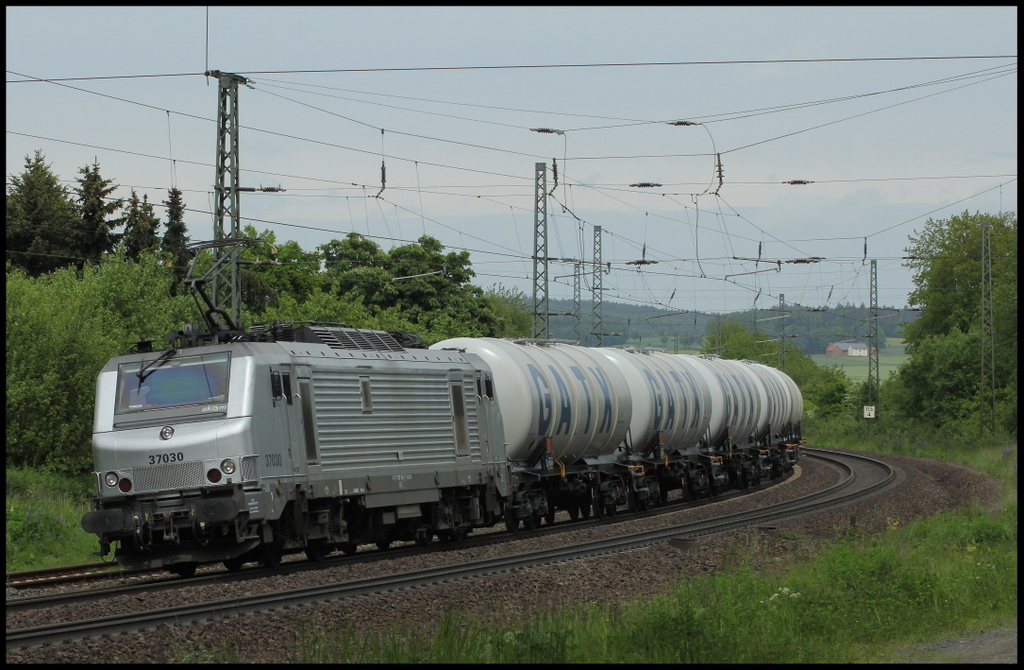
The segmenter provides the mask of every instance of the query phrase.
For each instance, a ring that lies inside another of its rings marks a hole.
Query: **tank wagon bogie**
[[[177,345],[157,354],[146,347],[111,360],[98,377],[93,444],[97,489],[82,528],[99,536],[102,556],[116,543],[116,560],[129,567],[166,567],[187,576],[201,563],[223,562],[232,570],[253,559],[275,567],[286,553],[305,552],[313,561],[336,549],[349,553],[368,543],[383,549],[398,541],[460,540],[474,529],[502,523],[512,532],[552,522],[560,509],[574,519],[645,510],[678,489],[686,499],[706,497],[780,476],[795,460],[802,406],[797,388],[785,374],[760,364],[644,351],[587,348],[562,343],[471,338],[447,339],[428,348],[413,334],[352,329],[331,324],[274,324],[224,338],[178,336]]]

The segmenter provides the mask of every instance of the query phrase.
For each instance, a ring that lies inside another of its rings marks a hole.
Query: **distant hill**
[[[699,312],[682,313],[652,306],[605,301],[603,305],[603,346],[631,345],[671,349],[698,349],[711,324],[718,316]],[[781,315],[778,311],[758,310],[756,317],[759,329],[770,337],[778,336],[780,321],[784,320],[787,339],[803,352],[812,355],[823,354],[829,343],[846,340],[863,341],[867,339],[870,311],[869,307],[849,305],[815,308],[786,305],[788,316],[784,319],[765,320]],[[888,307],[880,310],[886,318],[879,318],[879,349],[885,348],[885,338],[900,338],[900,324],[917,319],[917,312],[899,311]],[[550,316],[551,338],[576,339],[573,316]],[[591,301],[583,301],[581,305],[580,339],[584,345],[597,344],[592,334]],[[753,331],[755,316],[753,309],[721,315],[722,319],[737,320]],[[551,312],[571,312],[574,304],[569,300],[552,299],[549,303]]]

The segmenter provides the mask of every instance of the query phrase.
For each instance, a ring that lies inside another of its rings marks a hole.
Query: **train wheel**
[[[571,504],[568,508],[568,512],[569,516],[572,521],[576,521],[579,517],[580,513],[580,506],[575,504]]]
[[[305,552],[307,559],[313,562],[319,562],[324,560],[328,552],[327,545],[320,542],[310,544],[305,548]]]
[[[555,518],[555,509],[552,507],[550,507],[548,512],[544,515],[544,519],[547,525],[551,525],[554,524]]]
[[[591,502],[585,502],[580,505],[580,511],[581,515],[584,520],[591,518]]]
[[[519,529],[519,520],[514,517],[514,511],[510,508],[506,510],[505,517],[505,525],[507,530],[511,533],[516,533]]]
[[[244,564],[243,556],[239,556],[234,558],[223,561],[223,564],[229,572],[239,572]]]
[[[358,546],[355,542],[346,542],[338,545],[338,548],[345,554],[350,556],[355,554],[357,552]]]
[[[429,529],[417,530],[417,532],[415,541],[418,546],[425,547],[431,544],[434,534],[432,530]]]
[[[186,562],[172,565],[168,567],[169,571],[184,578],[190,578],[194,576],[198,566],[198,562]]]
[[[261,554],[260,562],[265,567],[273,569],[280,567],[282,558],[282,553],[281,549],[273,544],[269,545],[264,545]]]
[[[532,531],[536,530],[539,525],[540,521],[540,514],[529,514],[523,519],[523,523],[524,529],[528,531]]]
[[[392,541],[389,539],[382,539],[376,541],[376,545],[381,551],[385,551],[390,548]]]

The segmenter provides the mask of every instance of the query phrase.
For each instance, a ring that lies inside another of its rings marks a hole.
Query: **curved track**
[[[885,463],[859,455],[805,448],[804,455],[823,460],[847,475],[835,485],[812,494],[757,510],[693,523],[570,546],[370,579],[323,585],[291,591],[264,594],[67,623],[7,631],[7,649],[49,642],[53,643],[128,631],[142,630],[162,625],[185,624],[195,621],[279,608],[288,608],[318,601],[336,600],[357,595],[467,578],[559,561],[575,560],[606,553],[628,550],[681,537],[691,538],[718,533],[785,517],[792,517],[851,502],[873,494],[892,483],[897,473]],[[176,587],[196,583],[177,581]],[[568,528],[580,528],[579,524],[564,524]],[[37,601],[35,606],[45,606],[39,599],[24,599]]]

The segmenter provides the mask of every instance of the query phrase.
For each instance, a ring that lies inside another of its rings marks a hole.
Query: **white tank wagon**
[[[563,507],[571,516],[610,513],[623,504],[641,510],[653,502],[665,500],[670,489],[682,489],[686,496],[713,495],[732,484],[738,486],[782,473],[783,466],[758,468],[757,434],[766,426],[779,403],[772,400],[782,382],[772,376],[773,389],[745,364],[701,357],[612,348],[590,348],[546,341],[455,338],[437,343],[430,348],[462,350],[482,358],[493,373],[507,444],[507,455],[515,471],[516,492],[506,519],[512,529],[522,520],[529,527]]]
[[[620,446],[628,429],[632,406],[630,391],[621,373],[595,350],[563,345],[517,344],[511,341],[491,338],[452,338],[432,345],[431,349],[459,349],[479,356],[492,370],[504,428],[509,461],[532,464],[544,457],[570,464],[583,459],[596,460],[609,456]]]

